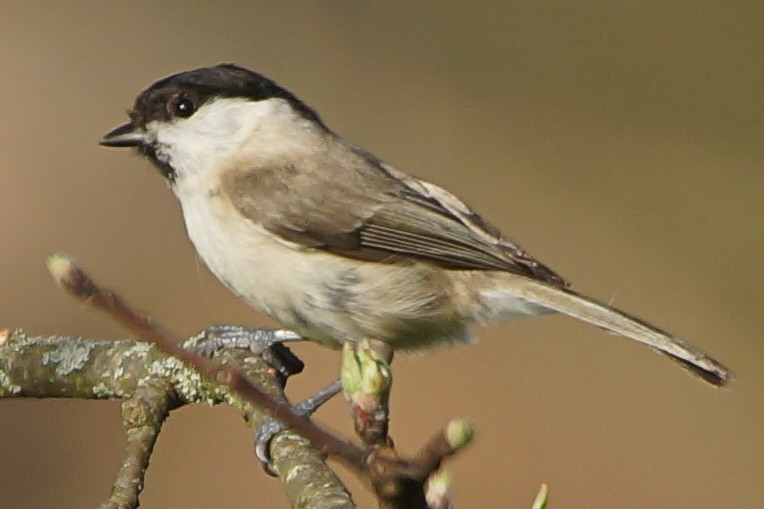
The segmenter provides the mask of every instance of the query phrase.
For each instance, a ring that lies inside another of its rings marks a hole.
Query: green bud
[[[474,437],[474,429],[468,421],[459,419],[461,420],[453,420],[448,423],[445,431],[445,435],[447,442],[452,449],[459,449],[470,443]]]
[[[441,469],[430,476],[428,480],[425,496],[429,506],[434,507],[451,507],[452,491],[452,481],[451,477],[445,469]]]
[[[347,343],[343,344],[341,375],[343,389],[348,399],[353,400],[360,394],[380,400],[386,398],[392,384],[392,374],[386,361],[378,358],[369,341],[365,340],[358,344]]]
[[[548,500],[548,492],[546,484],[542,484],[538,493],[534,501],[531,509],[546,509]]]

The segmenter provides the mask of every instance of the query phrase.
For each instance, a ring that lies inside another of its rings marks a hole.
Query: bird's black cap
[[[130,116],[134,126],[141,127],[153,120],[168,120],[171,114],[167,106],[174,96],[182,95],[193,103],[195,109],[212,99],[220,97],[243,98],[258,101],[273,98],[285,99],[300,115],[323,126],[322,122],[316,113],[291,93],[263,75],[233,64],[220,64],[213,67],[200,68],[172,75],[154,83],[138,96]]]

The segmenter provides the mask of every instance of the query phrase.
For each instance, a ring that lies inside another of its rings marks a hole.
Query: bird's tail
[[[501,301],[510,302],[513,310],[517,309],[518,297],[533,307],[537,306],[565,314],[600,327],[608,331],[642,343],[674,360],[693,374],[716,386],[725,386],[732,378],[732,373],[723,365],[687,343],[649,324],[638,318],[570,290],[557,287],[523,276],[505,273],[498,284],[480,292],[480,300],[486,305],[494,309],[501,305]],[[502,313],[493,313],[496,317]]]

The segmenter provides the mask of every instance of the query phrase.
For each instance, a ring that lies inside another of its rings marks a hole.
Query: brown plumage
[[[224,65],[176,74],[153,84],[137,98],[130,122],[106,135],[104,145],[135,147],[157,165],[181,203],[188,233],[201,258],[221,281],[257,309],[303,335],[332,346],[370,338],[395,348],[416,349],[439,343],[469,340],[468,325],[535,316],[557,311],[647,345],[716,385],[726,384],[732,375],[724,366],[683,341],[635,317],[570,290],[566,281],[501,234],[454,195],[428,182],[419,180],[386,164],[331,132],[313,111],[293,95],[261,75],[236,66]]]

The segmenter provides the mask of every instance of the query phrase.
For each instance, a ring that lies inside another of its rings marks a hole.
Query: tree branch
[[[226,387],[199,376],[198,372],[148,343],[128,340],[104,341],[59,336],[29,337],[19,330],[0,330],[0,398],[16,397],[98,399],[122,399],[122,419],[127,438],[126,457],[119,469],[111,496],[100,507],[112,509],[136,508],[143,485],[143,478],[157,434],[169,412],[174,409],[191,403],[228,404],[240,409],[251,427],[257,427],[271,417],[263,408],[244,401]],[[306,500],[322,502],[313,506],[351,509],[356,507],[341,482],[325,463],[323,455],[311,447],[308,441],[288,430],[277,436],[271,445],[274,464],[293,508],[303,508]],[[286,403],[281,384],[262,359],[244,350],[222,351],[213,357],[216,362],[240,366],[249,378],[256,381],[270,397]],[[201,334],[184,342],[185,347],[192,348],[204,338]]]

